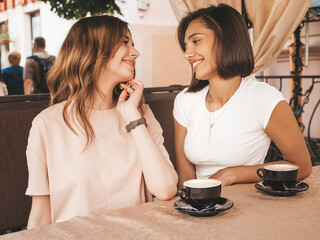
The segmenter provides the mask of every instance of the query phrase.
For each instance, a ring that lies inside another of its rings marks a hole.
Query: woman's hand
[[[233,168],[227,168],[223,169],[218,172],[210,177],[212,179],[217,179],[221,181],[222,182],[222,186],[231,185],[235,183],[236,183],[236,176],[237,170],[236,170]]]
[[[142,82],[139,81],[134,79],[128,82],[131,85],[129,86],[122,83],[120,85],[123,89],[119,97],[117,105],[117,109],[120,113],[124,119],[126,123],[128,123],[141,117],[141,116],[138,110],[138,107],[141,101],[142,96],[144,87],[142,83]],[[127,100],[127,98],[128,93],[129,94],[129,98]]]

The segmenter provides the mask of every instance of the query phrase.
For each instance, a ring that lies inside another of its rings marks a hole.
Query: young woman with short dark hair
[[[303,179],[309,176],[311,172],[311,163],[309,153],[302,134],[290,107],[278,90],[266,83],[259,82],[249,77],[254,67],[254,59],[246,25],[241,15],[233,8],[224,4],[219,5],[201,9],[191,13],[181,20],[178,29],[178,40],[186,58],[192,66],[193,74],[190,86],[176,96],[174,107],[175,142],[177,170],[179,177],[179,187],[186,180],[196,178],[213,178],[221,180],[223,185],[239,183],[257,182],[261,180],[256,173],[257,169],[264,165],[264,160],[272,139],[282,153],[284,159],[276,163],[291,163],[299,166],[299,178]]]

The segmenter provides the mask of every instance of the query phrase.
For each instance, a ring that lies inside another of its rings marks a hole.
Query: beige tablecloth
[[[223,239],[309,239],[320,239],[320,166],[313,168],[312,176],[306,181],[310,187],[307,191],[299,193],[295,196],[285,197],[270,196],[256,189],[253,184],[241,184],[223,187],[222,196],[235,202],[233,208],[215,216],[207,217],[192,217],[173,208],[173,202],[179,198],[168,201],[160,201],[152,203],[148,203],[137,206],[85,217],[77,217],[69,221],[36,229],[3,235],[0,239],[100,239]]]

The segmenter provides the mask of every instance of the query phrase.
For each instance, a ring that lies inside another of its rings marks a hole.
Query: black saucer
[[[301,192],[306,190],[310,187],[309,186],[307,183],[298,181],[295,188],[291,188],[284,190],[274,190],[263,182],[259,182],[255,184],[255,187],[259,190],[263,191],[271,195],[276,196],[291,196],[296,195],[297,192]]]
[[[213,207],[199,210],[195,208],[194,208],[184,200],[180,199],[174,202],[174,207],[178,210],[182,212],[184,212],[192,216],[200,217],[211,216],[219,214],[219,213],[229,209],[232,208],[234,203],[230,200],[225,198],[220,197],[217,201],[217,202]]]

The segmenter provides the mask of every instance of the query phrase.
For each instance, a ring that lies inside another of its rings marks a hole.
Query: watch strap
[[[125,128],[126,128],[127,132],[129,132],[133,129],[142,124],[144,124],[147,128],[147,123],[145,119],[145,118],[142,117],[142,118],[132,121],[128,124],[127,124]]]

